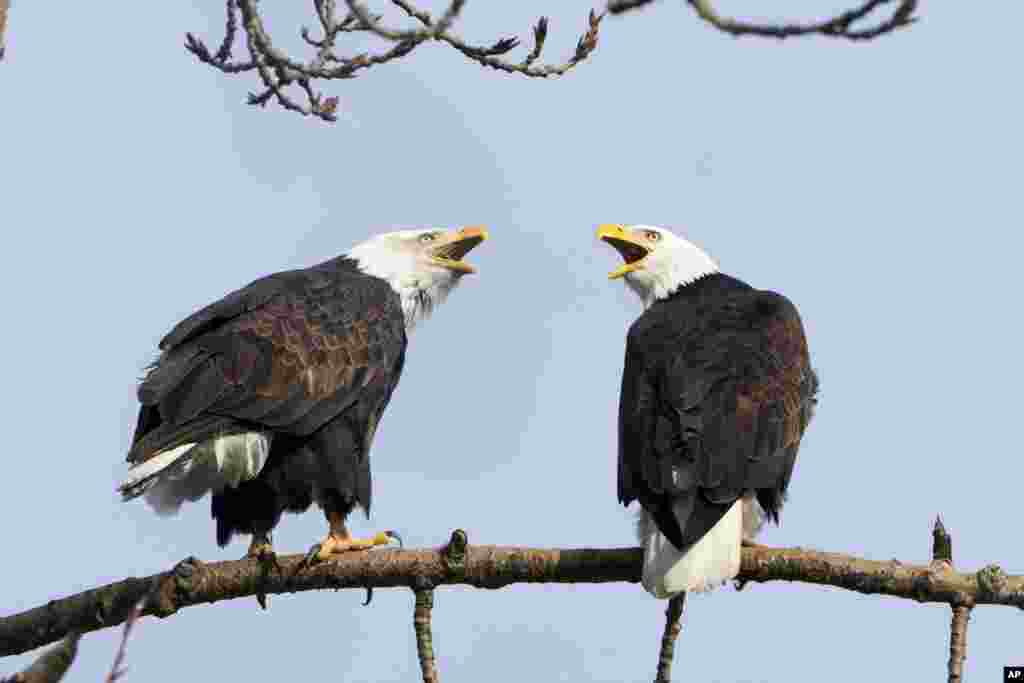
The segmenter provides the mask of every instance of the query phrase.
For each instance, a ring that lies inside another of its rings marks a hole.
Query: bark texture
[[[169,617],[182,608],[257,595],[262,590],[271,595],[323,589],[416,587],[461,584],[493,590],[515,583],[575,583],[640,582],[642,555],[640,548],[589,549],[553,549],[467,545],[465,534],[459,529],[446,547],[429,550],[385,550],[348,554],[299,572],[302,555],[280,557],[280,569],[265,577],[260,561],[253,559],[207,563],[188,557],[169,571],[143,578],[129,578],[47,603],[21,613],[0,618],[0,656],[22,653],[59,640],[74,631],[84,633],[125,623],[140,600],[146,599],[143,616]],[[868,560],[847,555],[792,548],[744,547],[739,579],[744,582],[792,581],[831,586],[857,592],[968,607],[983,604],[1024,607],[1024,577],[1007,575],[995,564],[974,573],[960,573],[944,567]]]

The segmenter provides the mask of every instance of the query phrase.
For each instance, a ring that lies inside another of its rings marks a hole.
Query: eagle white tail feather
[[[136,488],[146,480],[154,476],[171,465],[194,447],[196,443],[186,443],[169,450],[161,452],[148,459],[129,468],[127,479],[118,486],[121,491],[126,491]]]
[[[739,573],[741,558],[741,541],[743,534],[743,501],[738,499],[716,525],[695,544],[683,554],[664,537],[646,512],[642,510],[638,526],[644,551],[642,583],[645,589],[657,598],[669,598],[683,591],[702,592],[716,588]]]
[[[241,482],[255,478],[263,468],[269,453],[270,438],[258,431],[217,437],[197,444],[184,444],[160,453],[128,470],[128,479],[119,487],[126,500],[144,494],[145,500],[158,515],[165,516],[176,514],[184,502],[197,500],[210,491],[218,491],[227,486],[237,487]]]

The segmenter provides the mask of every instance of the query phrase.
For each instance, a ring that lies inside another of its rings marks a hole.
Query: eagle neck
[[[720,272],[703,275],[689,283],[676,289],[673,293],[663,298],[656,300],[653,304],[664,305],[670,305],[674,302],[694,302],[701,301],[727,294],[740,290],[750,290],[751,286],[736,278]]]
[[[387,283],[399,298],[404,316],[406,331],[410,332],[419,324],[431,316],[437,306],[444,302],[459,281],[459,276],[451,271],[427,270],[420,272],[401,264],[396,265],[385,261],[343,255],[329,262],[333,267],[340,271],[358,273],[366,277],[372,277]]]
[[[402,284],[393,281],[389,283],[399,296],[404,314],[407,333],[411,332],[418,324],[431,316],[436,306],[444,302],[447,297],[458,282],[458,277],[445,277],[425,283]]]
[[[718,267],[709,259],[707,263],[703,263],[697,268],[681,269],[675,268],[660,272],[646,273],[644,277],[631,278],[627,275],[626,284],[639,296],[645,310],[657,302],[671,298],[678,293],[691,289],[719,273]]]

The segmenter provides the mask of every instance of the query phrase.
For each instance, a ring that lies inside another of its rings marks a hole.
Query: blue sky
[[[924,2],[922,23],[867,46],[812,39],[784,43],[726,38],[697,23],[681,2],[664,1],[631,17],[606,19],[594,58],[563,79],[541,82],[485,71],[439,45],[325,90],[341,97],[341,121],[333,126],[243,104],[254,80],[222,76],[194,63],[181,46],[185,30],[217,42],[224,22],[220,3],[72,3],[59,9],[23,0],[11,8],[7,59],[0,67],[0,181],[5,242],[0,279],[7,303],[0,357],[0,407],[6,438],[0,517],[9,560],[0,567],[4,615],[109,581],[165,570],[188,554],[209,560],[241,557],[245,540],[219,551],[205,500],[169,521],[114,496],[135,417],[134,383],[162,336],[181,316],[264,273],[323,261],[372,233],[394,228],[488,224],[493,237],[472,255],[479,270],[411,340],[406,371],[373,447],[374,517],[355,531],[397,528],[412,546],[437,546],[460,526],[473,542],[546,546],[632,546],[632,514],[615,501],[615,423],[625,330],[640,310],[631,293],[605,279],[617,256],[593,238],[598,222],[641,222],[670,226],[704,247],[730,274],[786,294],[800,307],[822,382],[821,405],[803,445],[782,527],[768,529],[761,540],[918,563],[929,558],[931,521],[941,512],[954,537],[955,560],[966,571],[997,561],[1012,574],[1024,571],[1013,512],[1024,465],[1015,454],[1020,401],[1019,211],[1022,102],[1019,85],[1021,5]],[[799,681],[939,678],[947,665],[948,609],[803,585],[768,584],[691,599],[676,657],[677,678],[713,681]],[[129,645],[129,681],[328,675],[338,680],[417,681],[410,592],[378,590],[372,608],[360,608],[361,591],[272,597],[268,613],[249,600],[188,609],[166,621],[144,620]],[[444,680],[650,681],[665,607],[634,585],[440,589],[435,606],[435,647]],[[457,31],[480,42],[529,31],[539,13],[551,14],[550,57],[571,53],[590,6],[580,1],[491,3],[469,1]],[[978,608],[970,621],[968,677],[995,681],[1003,664],[1020,663],[1019,615],[1006,608]],[[110,668],[119,631],[88,635],[68,682],[97,681]],[[302,552],[325,532],[322,515],[286,517],[274,537],[279,552]],[[313,20],[304,3],[269,14],[268,25],[281,45],[298,48],[297,26]],[[772,4],[778,15],[807,16],[846,5],[797,0]],[[0,671],[16,671],[29,655],[0,661]],[[741,14],[756,3],[732,1],[721,12]]]

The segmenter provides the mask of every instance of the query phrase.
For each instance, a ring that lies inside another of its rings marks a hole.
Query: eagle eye
[[[425,233],[419,237],[420,243],[429,243],[435,241],[437,238],[437,233],[432,232],[430,233]]]
[[[649,230],[645,232],[647,239],[653,242],[655,242],[659,240],[661,236],[657,231]]]

